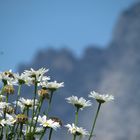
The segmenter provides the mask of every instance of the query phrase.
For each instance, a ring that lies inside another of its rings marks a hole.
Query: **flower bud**
[[[5,93],[9,94],[13,94],[14,92],[14,87],[11,85],[5,85],[3,91]]]
[[[16,111],[15,110],[13,107],[9,106],[5,107],[7,108],[3,108],[3,112],[8,114],[12,114]]]
[[[44,98],[49,98],[49,90],[45,89],[47,88],[43,88],[39,90],[38,91],[38,95]]]
[[[19,114],[16,116],[17,120],[18,123],[22,123],[25,124],[27,122],[28,118],[25,114]]]

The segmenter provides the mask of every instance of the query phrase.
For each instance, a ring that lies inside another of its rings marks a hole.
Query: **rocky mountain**
[[[98,91],[102,93],[109,93],[114,94],[116,100],[112,103],[107,104],[103,106],[97,125],[96,132],[96,140],[106,139],[107,140],[140,140],[140,123],[139,119],[140,113],[140,76],[139,78],[140,72],[140,3],[137,3],[122,13],[115,28],[112,41],[106,49],[100,49],[95,46],[89,46],[85,51],[82,57],[78,58],[74,56],[70,50],[64,49],[57,51],[53,49],[40,50],[36,55],[33,60],[30,64],[22,64],[19,66],[19,70],[22,71],[31,67],[36,69],[42,67],[46,67],[50,69],[49,74],[54,80],[63,81],[65,82],[65,86],[54,98],[54,104],[53,109],[55,113],[51,115],[56,115],[63,119],[63,123],[67,123],[68,119],[72,122],[73,118],[73,111],[71,106],[66,103],[64,99],[69,96],[73,94],[86,97],[92,89],[93,90]],[[88,130],[90,127],[90,120],[92,120],[92,115],[88,113],[89,110],[93,112],[93,108],[84,111],[81,120],[81,125],[86,127]],[[67,140],[70,138],[62,138],[58,139],[57,140]],[[97,108],[94,106],[94,110]]]

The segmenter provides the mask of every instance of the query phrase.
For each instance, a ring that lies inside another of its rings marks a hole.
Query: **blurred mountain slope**
[[[138,3],[122,13],[115,28],[112,41],[106,49],[100,49],[95,46],[88,46],[81,58],[77,58],[73,55],[71,51],[64,49],[57,51],[53,49],[40,50],[36,55],[31,63],[27,65],[22,64],[18,67],[21,72],[25,69],[29,69],[31,67],[36,69],[42,67],[46,67],[50,69],[48,75],[50,75],[52,79],[65,82],[65,86],[54,98],[54,102],[52,110],[56,113],[51,115],[57,115],[61,117],[65,124],[69,118],[72,122],[74,113],[70,113],[74,110],[71,106],[66,103],[64,99],[72,94],[74,94],[80,97],[81,96],[87,97],[87,96],[91,90],[95,90],[104,93],[109,93],[114,94],[115,98],[114,104],[113,102],[103,106],[97,125],[96,134],[96,140],[106,139],[107,140],[140,140],[140,134],[139,132],[140,128],[140,120],[139,122],[140,111],[139,106],[140,108],[140,76],[139,78],[140,70],[140,3]],[[90,118],[92,121],[92,116],[88,112],[89,110],[84,110],[81,120],[85,120],[85,123],[80,123],[90,129]],[[94,106],[95,111],[96,106]],[[91,107],[90,111],[92,111]]]

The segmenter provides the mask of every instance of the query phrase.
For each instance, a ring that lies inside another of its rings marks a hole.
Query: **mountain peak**
[[[132,7],[128,9],[123,12],[124,15],[126,16],[126,15],[130,16],[134,16],[132,17],[139,15],[140,13],[140,2],[137,3],[132,6],[130,6]]]
[[[139,40],[140,36],[140,25],[139,27],[140,23],[140,3],[138,3],[134,5],[127,10],[123,12],[118,21],[116,28],[115,27],[113,42],[118,46],[128,47],[126,48],[131,47],[139,46],[140,44]]]

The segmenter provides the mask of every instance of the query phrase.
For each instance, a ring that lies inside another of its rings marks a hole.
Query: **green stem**
[[[3,128],[2,126],[1,131],[0,140],[2,140],[3,136]]]
[[[16,102],[15,113],[17,112],[17,105],[20,95],[21,89],[21,85],[19,85],[18,88],[18,92]]]
[[[18,87],[18,92],[16,101],[15,114],[17,113],[17,104],[20,96],[21,86],[20,84]],[[11,131],[13,132],[11,133],[14,133],[15,127],[15,125],[13,126]]]
[[[43,102],[43,97],[40,97],[39,105],[37,109],[35,110],[37,110],[36,113],[37,117],[35,121],[34,129],[33,130],[33,135],[35,132],[35,130],[37,123],[39,115]]]
[[[7,140],[8,136],[8,128],[7,124],[5,130],[6,128],[6,135],[5,135]]]
[[[80,135],[79,138],[79,140],[83,139],[82,138],[82,135]]]
[[[27,117],[29,117],[29,107],[27,107],[27,111],[26,114],[27,112]],[[28,131],[28,125],[27,123],[27,127],[26,134]]]
[[[29,108],[28,106],[26,111],[27,117],[29,117]]]
[[[53,129],[51,127],[49,135],[49,140],[51,140],[51,136],[52,136]]]
[[[47,129],[46,127],[45,127],[43,132],[39,140],[42,140],[43,136],[44,136]]]
[[[5,138],[7,139],[8,131],[8,127],[7,124],[5,128],[6,128]],[[6,103],[8,103],[9,94],[7,92],[6,97]],[[4,119],[6,119],[6,114],[7,106],[5,109],[4,115]]]
[[[21,138],[22,136],[22,132],[23,124],[21,122],[20,127],[20,134],[19,134]]]
[[[34,93],[33,108],[32,118],[31,122],[30,131],[31,133],[31,129],[33,124],[33,120],[35,113],[34,115],[35,111],[35,103],[37,91],[37,83],[35,78],[35,80]]]
[[[76,140],[76,135],[73,135],[73,140]]]
[[[75,118],[75,124],[77,127],[78,121],[78,119],[79,107],[76,107]],[[76,134],[73,135],[73,140],[76,140]]]
[[[48,107],[46,115],[47,117],[49,113],[50,112],[52,99],[53,95],[53,90],[50,94],[49,103],[48,102]]]
[[[78,123],[78,118],[79,108],[77,107],[75,115],[75,125],[79,124]]]
[[[35,82],[34,97],[33,106],[33,112],[32,117],[34,117],[34,112],[35,114],[34,110],[35,112],[35,103],[37,91],[37,82]]]
[[[16,125],[15,124],[12,128],[11,132],[13,135],[14,137],[14,130]]]
[[[91,139],[93,135],[93,133],[95,126],[96,122],[99,112],[101,105],[101,103],[99,103],[96,114],[95,119],[94,119],[92,128],[89,136],[88,140],[92,140]]]
[[[8,103],[9,94],[7,92],[6,97],[6,103]]]
[[[49,101],[48,107],[46,115],[48,118],[48,114],[50,111],[51,104],[53,95],[53,91],[51,91]],[[44,131],[41,136],[39,140],[41,140],[43,137],[47,129],[45,127]],[[52,133],[52,132],[51,131],[51,133]]]
[[[18,133],[17,132],[19,124],[19,122],[16,126],[16,129],[14,124],[15,131],[14,132],[16,133],[13,134],[14,140],[15,140],[16,134],[18,138]]]
[[[5,85],[4,84],[1,90],[0,95],[4,94],[3,93],[3,90]]]

